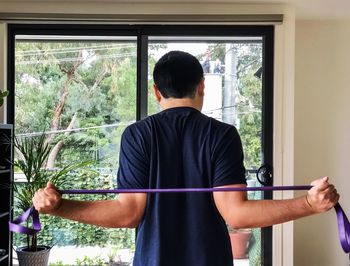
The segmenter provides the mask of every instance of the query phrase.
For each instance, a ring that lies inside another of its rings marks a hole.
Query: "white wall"
[[[295,183],[300,184],[308,183],[314,177],[329,175],[336,186],[341,195],[341,204],[346,212],[350,214],[350,197],[347,190],[350,186],[349,168],[350,164],[349,154],[350,148],[350,55],[350,21],[297,21],[296,26],[295,105]],[[295,222],[294,241],[294,261],[297,266],[307,266],[311,265],[324,266],[337,265],[335,266],[349,265],[349,257],[342,252],[337,236],[335,214],[333,210],[328,213]]]

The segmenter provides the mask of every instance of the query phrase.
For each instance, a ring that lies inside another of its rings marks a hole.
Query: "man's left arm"
[[[264,227],[286,222],[311,215],[327,211],[333,207],[339,200],[339,195],[333,185],[329,184],[328,177],[325,177],[312,182],[313,187],[308,191],[307,195],[297,198],[282,200],[247,200],[247,192],[239,192],[235,191],[231,192],[214,192],[214,197],[215,203],[220,213],[228,225],[234,228],[245,228]],[[230,185],[222,187],[244,187],[247,185]]]

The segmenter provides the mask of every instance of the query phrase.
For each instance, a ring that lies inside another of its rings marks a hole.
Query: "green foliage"
[[[123,262],[117,261],[116,261],[113,259],[109,259],[109,261],[108,262],[99,256],[91,257],[85,256],[81,259],[76,259],[74,265],[79,266],[127,266],[131,264]],[[61,261],[54,263],[50,263],[49,266],[72,266],[70,265],[65,264]]]
[[[2,91],[4,92],[0,91],[0,108],[2,106],[4,102],[4,98],[8,96],[9,92],[10,91]]]
[[[40,217],[42,224],[42,230],[38,236],[38,241],[42,244],[52,246],[65,246],[69,245],[76,246],[95,246],[97,245],[101,247],[114,246],[118,248],[124,248],[135,249],[135,231],[130,229],[111,229],[93,226],[80,223],[48,215],[41,215]],[[115,186],[113,180],[115,175],[116,174],[105,169],[96,169],[96,172],[87,172],[83,170],[70,171],[64,178],[64,183],[58,188],[63,189],[109,189]],[[110,194],[106,195],[65,195],[66,198],[78,200],[96,200],[111,199],[115,198],[115,194]],[[15,246],[20,246],[25,243],[25,239],[22,235],[16,234],[14,240]],[[18,210],[16,210],[15,215],[19,214]]]
[[[131,264],[123,262],[118,261],[110,260],[107,262],[102,258],[99,256],[91,257],[85,256],[81,259],[76,259],[75,264],[73,265],[80,266],[127,266]],[[50,263],[49,266],[70,266],[72,265],[65,264],[61,261],[54,263]]]
[[[15,192],[15,197],[18,199],[16,207],[23,211],[27,210],[32,204],[32,198],[37,190],[46,186],[49,181],[56,186],[62,186],[65,181],[64,176],[68,174],[69,172],[86,166],[93,163],[93,160],[73,163],[69,164],[58,170],[48,170],[44,168],[45,163],[52,148],[45,143],[46,138],[46,134],[44,133],[39,136],[20,139],[17,137],[14,138],[14,146],[18,154],[16,159],[13,164],[13,165],[23,173],[26,179],[26,183],[14,183],[13,188]]]
[[[51,42],[28,42],[16,41],[16,131],[22,133],[40,131],[43,126],[51,125],[55,111],[65,94],[64,108],[59,120],[58,131],[66,129],[74,116],[78,116],[74,128],[87,128],[70,134],[56,134],[52,141],[53,145],[63,139],[64,147],[56,161],[56,165],[63,164],[66,159],[97,159],[102,157],[106,158],[105,163],[116,169],[118,155],[116,149],[120,136],[114,129],[120,126],[124,127],[136,119],[136,43],[132,42]],[[67,91],[63,90],[67,84]],[[36,100],[40,96],[40,101]],[[90,128],[100,126],[100,128]]]
[[[237,106],[237,110],[239,114],[240,122],[239,132],[244,146],[245,160],[245,164],[247,168],[252,169],[259,167],[261,164],[261,156],[262,151],[261,148],[262,144],[261,140],[262,134],[262,122],[261,118],[262,114],[261,107],[262,109],[261,85],[261,81],[254,76],[255,71],[251,69],[245,74],[244,78],[241,79],[240,83],[242,87],[242,95],[246,100]]]
[[[91,258],[87,256],[84,256],[83,259],[76,259],[76,260],[74,265],[79,266],[108,266],[109,264],[103,260],[103,259],[98,256]],[[49,266],[69,266],[71,265],[65,264],[61,261],[58,262],[54,263],[50,263]]]
[[[14,203],[17,211],[24,212],[32,206],[32,198],[37,190],[46,186],[47,182],[50,182],[59,187],[64,185],[65,181],[65,177],[69,172],[86,166],[92,163],[94,161],[88,161],[71,163],[58,170],[51,171],[44,168],[45,162],[46,162],[52,147],[46,144],[46,134],[43,133],[37,137],[24,138],[20,139],[16,137],[14,139],[14,146],[17,153],[17,158],[12,164],[23,173],[27,181],[22,183],[13,182],[13,187],[15,199]],[[37,250],[37,235],[31,236],[27,234],[27,245],[30,250],[35,251]]]
[[[60,261],[53,263],[49,263],[49,266],[70,266],[65,264],[61,261]]]
[[[97,266],[106,266],[108,265],[104,260],[97,256],[93,258],[92,258],[85,256],[84,257],[82,260],[78,259],[76,260],[75,265],[80,266],[86,266],[90,265]]]
[[[156,102],[155,97],[153,93],[153,79],[149,78],[148,83],[148,114],[151,115],[156,113],[160,111],[161,110],[159,104]],[[151,76],[153,74],[152,71],[154,68],[154,64],[155,66],[156,62],[155,58],[151,56],[148,60],[148,68],[150,73],[148,74]]]

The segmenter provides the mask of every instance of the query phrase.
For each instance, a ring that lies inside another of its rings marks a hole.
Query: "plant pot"
[[[247,257],[248,247],[249,247],[249,243],[251,236],[251,231],[240,231],[236,232],[229,233],[230,237],[232,250],[233,258],[236,259],[243,259]]]
[[[19,265],[22,266],[47,266],[48,264],[50,249],[52,249],[48,246],[38,246],[36,251],[28,251],[28,247],[20,247],[16,249],[16,252],[18,257]]]

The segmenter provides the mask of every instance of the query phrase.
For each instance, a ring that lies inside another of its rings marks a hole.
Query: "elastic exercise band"
[[[309,185],[305,185],[303,186],[272,186],[258,187],[220,188],[177,188],[155,189],[116,189],[106,190],[102,189],[98,190],[87,190],[83,189],[79,190],[57,190],[62,194],[105,194],[112,193],[116,194],[125,193],[181,193],[214,192],[237,191],[250,191],[295,190],[308,190],[313,187]],[[33,206],[24,213],[18,217],[13,222],[9,222],[9,230],[13,232],[26,234],[29,235],[35,235],[41,230],[41,226],[37,210]],[[345,253],[350,253],[350,224],[348,219],[339,203],[334,206],[337,216],[338,230],[340,243]],[[32,217],[33,228],[29,228],[21,225],[20,224],[30,218],[28,217]]]

